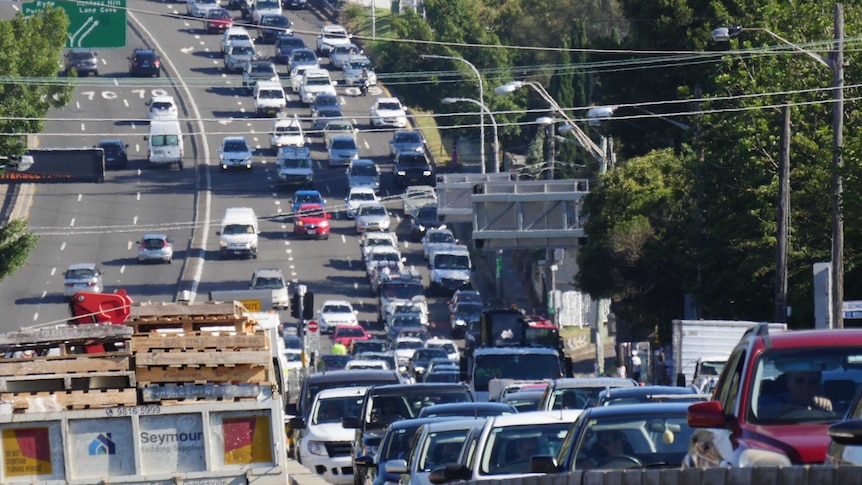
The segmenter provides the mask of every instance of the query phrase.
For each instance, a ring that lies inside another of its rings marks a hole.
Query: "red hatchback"
[[[294,221],[294,234],[299,237],[309,237],[321,239],[328,239],[330,232],[330,225],[329,221],[333,215],[326,212],[322,205],[318,204],[302,204],[297,212],[297,215]]]
[[[221,33],[233,25],[233,20],[229,12],[222,8],[220,9],[214,9],[208,12],[204,20],[205,29],[207,34]]]
[[[340,343],[349,348],[352,342],[357,341],[367,340],[371,339],[371,335],[366,332],[364,328],[358,325],[337,325],[335,328],[331,337],[333,343]]]

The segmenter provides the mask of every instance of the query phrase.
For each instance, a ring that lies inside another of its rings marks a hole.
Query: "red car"
[[[688,425],[695,428],[683,466],[687,468],[780,466],[823,464],[830,441],[827,428],[843,417],[862,384],[862,333],[859,329],[806,330],[774,332],[765,324],[759,324],[745,334],[730,356],[713,393],[715,400],[692,404],[688,409]]]
[[[330,232],[330,225],[329,220],[333,216],[326,212],[323,206],[319,204],[302,204],[299,208],[294,223],[294,235],[301,237],[313,237],[321,239],[328,239]]]
[[[204,19],[205,29],[207,34],[221,33],[233,25],[233,20],[229,12],[225,9],[221,8],[222,9],[216,9],[209,11]]]
[[[364,328],[358,325],[337,325],[335,328],[331,337],[333,344],[340,343],[349,348],[352,342],[371,339],[371,335],[366,332]]]

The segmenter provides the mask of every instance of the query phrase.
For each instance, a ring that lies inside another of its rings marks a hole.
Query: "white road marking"
[[[82,199],[82,194],[78,194],[77,199],[77,200],[79,203]]]
[[[189,53],[194,51],[194,47],[184,47],[186,48],[181,48],[180,51],[185,54],[189,54]]]
[[[52,267],[51,272],[50,270],[50,275],[53,276],[56,274],[57,269],[56,267]],[[63,244],[65,244],[64,242]]]
[[[75,218],[72,218],[70,222],[70,227],[74,227],[75,223]]]
[[[123,274],[124,274],[126,267],[126,265],[122,265],[120,268],[120,273]]]
[[[35,312],[33,317],[33,321],[37,321],[38,319],[39,313],[37,312]],[[43,299],[46,295],[46,292],[44,293],[43,294]]]

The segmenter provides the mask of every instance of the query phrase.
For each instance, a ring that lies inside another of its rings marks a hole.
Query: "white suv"
[[[310,69],[305,72],[302,79],[302,83],[299,90],[301,101],[305,104],[311,104],[318,94],[325,93],[337,96],[337,94],[328,71],[324,69]]]
[[[343,26],[331,24],[323,27],[318,35],[317,44],[317,54],[320,56],[328,56],[331,50],[337,45],[346,45],[351,43],[351,37]]]
[[[147,102],[148,110],[148,118],[151,120],[174,119],[178,119],[178,112],[176,103],[173,97],[169,95],[158,95],[156,96],[152,96],[149,102]]]
[[[219,157],[221,170],[225,171],[232,168],[242,168],[251,171],[253,167],[252,163],[253,159],[252,151],[244,137],[225,137],[219,151]]]
[[[407,125],[407,118],[406,113],[401,103],[397,98],[391,97],[382,97],[376,99],[370,110],[371,124],[375,127],[388,126],[386,127],[405,128]]]

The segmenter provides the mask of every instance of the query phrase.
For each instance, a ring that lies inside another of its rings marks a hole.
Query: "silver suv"
[[[67,76],[71,73],[73,69],[77,71],[77,76],[86,76],[90,74],[97,76],[99,75],[99,59],[96,51],[85,48],[75,48],[70,50],[65,53],[64,72]]]
[[[78,292],[83,291],[97,293],[102,293],[103,289],[102,272],[95,263],[77,263],[69,266],[64,274],[64,296],[68,301]]]

